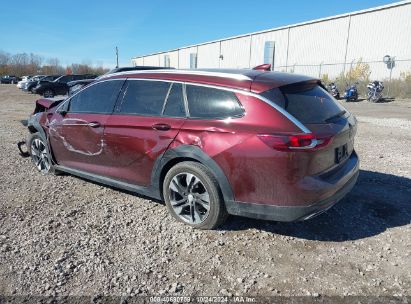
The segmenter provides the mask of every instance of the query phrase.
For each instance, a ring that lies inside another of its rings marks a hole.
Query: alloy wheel
[[[32,159],[36,166],[38,170],[44,174],[48,173],[50,169],[51,163],[45,144],[40,139],[36,138],[32,141],[31,146],[31,155]]]
[[[52,98],[54,95],[52,91],[50,90],[46,90],[43,95],[44,95],[44,97],[48,98]]]
[[[192,224],[199,224],[205,221],[210,212],[210,197],[208,192],[202,181],[196,175],[186,172],[175,175],[169,185],[170,204],[175,214],[185,222]]]

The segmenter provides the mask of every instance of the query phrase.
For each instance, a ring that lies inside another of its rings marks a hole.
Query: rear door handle
[[[101,126],[102,125],[98,122],[92,122],[88,123],[88,126],[92,128],[97,128]]]
[[[156,124],[152,125],[152,128],[156,130],[163,131],[167,131],[171,129],[171,126],[167,124],[163,124],[159,123],[160,124]]]

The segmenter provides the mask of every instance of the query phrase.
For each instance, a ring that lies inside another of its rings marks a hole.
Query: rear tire
[[[197,162],[187,161],[178,164],[171,168],[166,175],[163,184],[163,195],[169,211],[174,218],[194,228],[201,229],[214,229],[223,223],[226,219],[228,215],[217,180],[208,168],[202,164]]]

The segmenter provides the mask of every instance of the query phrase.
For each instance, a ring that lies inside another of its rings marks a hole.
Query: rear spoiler
[[[253,70],[271,71],[271,64],[261,64],[263,65],[259,65],[253,68]]]

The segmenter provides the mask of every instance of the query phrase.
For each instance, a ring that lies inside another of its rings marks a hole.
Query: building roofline
[[[322,18],[312,20],[274,28],[243,34],[215,40],[205,42],[182,47],[166,51],[162,51],[139,56],[132,57],[131,59],[136,59],[151,56],[169,53],[178,51],[184,49],[215,43],[255,35],[292,28],[311,24],[318,23],[330,20],[368,13],[392,8],[411,4],[411,0],[406,0],[402,1],[389,4],[361,10],[351,12]]]

